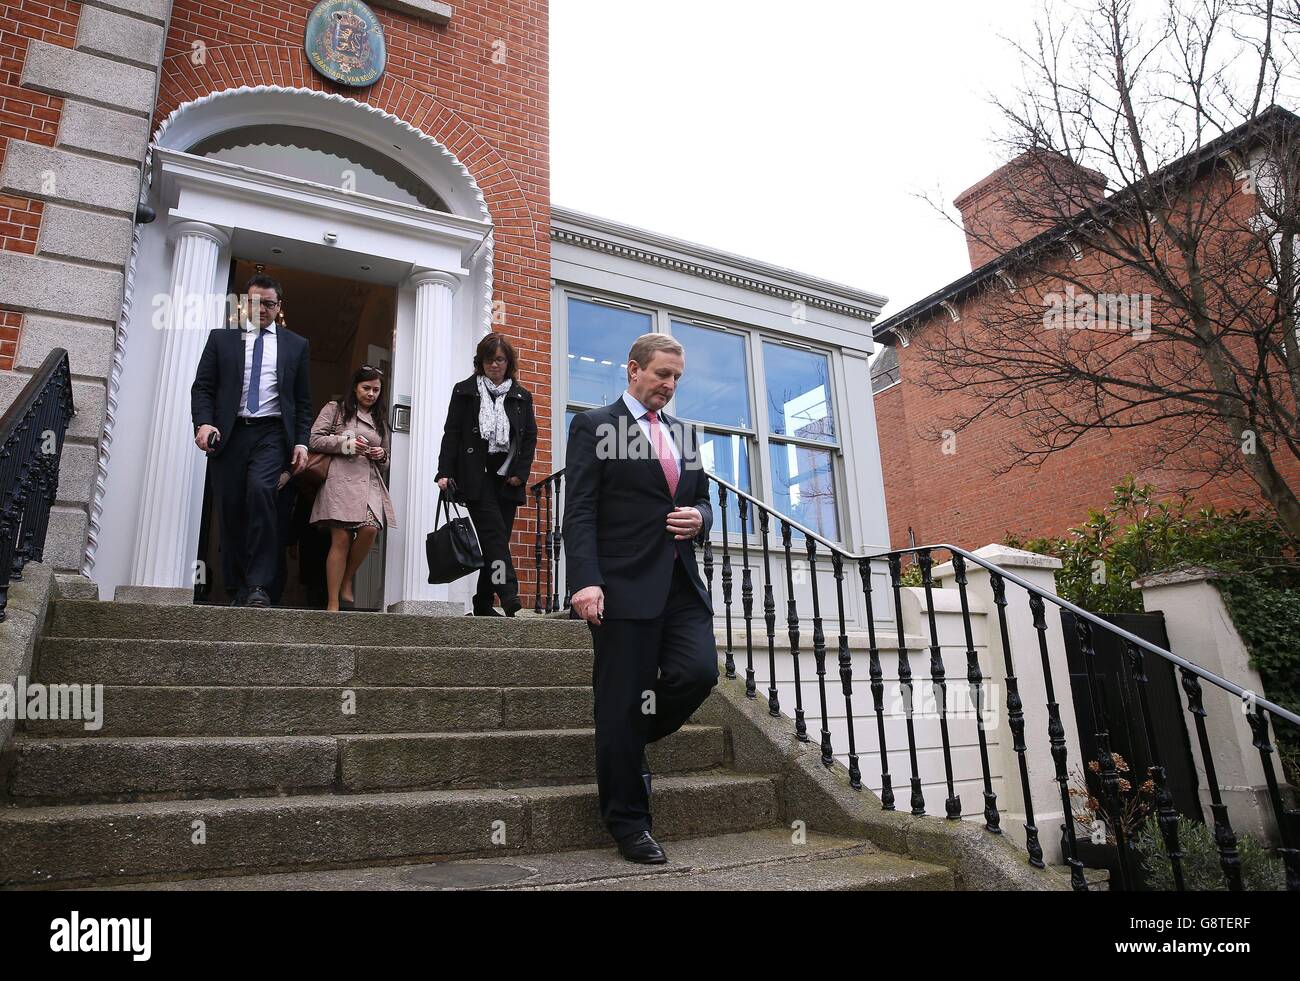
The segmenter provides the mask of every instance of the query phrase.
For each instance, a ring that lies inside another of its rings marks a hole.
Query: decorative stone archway
[[[494,231],[485,198],[466,166],[440,142],[386,110],[339,95],[308,88],[247,86],[214,92],[178,107],[158,126],[148,159],[149,200],[160,208],[157,227],[137,226],[123,315],[119,324],[86,567],[94,566],[104,502],[112,493],[109,479],[110,450],[132,338],[151,311],[137,307],[135,293],[141,282],[141,252],[157,255],[159,234],[170,240],[170,294],[213,291],[219,262],[227,258],[231,227],[256,227],[242,222],[289,196],[351,224],[378,255],[396,259],[406,251],[393,243],[408,228],[414,262],[401,286],[410,291],[407,352],[412,383],[420,385],[413,408],[404,480],[406,510],[400,560],[388,564],[402,582],[388,597],[404,606],[446,598],[445,590],[423,582],[423,535],[432,525],[434,496],[429,493],[454,368],[455,336],[476,337],[492,328]],[[156,362],[153,421],[143,465],[130,576],[117,578],[134,598],[155,597],[181,602],[192,589],[190,529],[196,509],[194,483],[183,478],[196,464],[189,433],[188,386],[206,332],[165,329],[160,350],[135,355]],[[195,157],[183,152],[207,137],[229,129],[258,124],[309,126],[339,134],[391,157],[425,183],[448,205],[450,215],[361,201],[347,192]],[[131,399],[140,400],[138,369]],[[157,296],[157,268],[151,271]]]

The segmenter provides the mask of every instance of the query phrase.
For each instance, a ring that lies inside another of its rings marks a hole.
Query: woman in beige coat
[[[353,581],[382,527],[396,527],[395,513],[383,478],[389,468],[390,431],[382,391],[382,371],[365,364],[354,375],[348,396],[326,404],[313,425],[308,448],[314,452],[334,454],[326,480],[319,490],[309,519],[312,524],[330,528],[331,546],[326,562],[328,597],[326,610],[335,612],[354,605]]]

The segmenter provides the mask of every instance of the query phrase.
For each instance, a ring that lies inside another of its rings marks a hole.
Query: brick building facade
[[[1022,157],[985,178],[956,198],[966,229],[972,272],[877,325],[874,336],[888,346],[873,364],[873,389],[886,492],[891,545],[907,546],[910,530],[918,543],[946,542],[973,549],[1008,537],[1059,536],[1111,500],[1113,487],[1129,475],[1168,494],[1189,490],[1198,503],[1230,508],[1264,506],[1258,486],[1246,474],[1199,475],[1195,447],[1161,460],[1158,443],[1165,436],[1158,426],[1087,432],[1069,446],[1045,457],[1039,466],[1022,465],[1006,470],[1016,457],[1010,445],[1024,440],[1031,417],[986,416],[959,432],[952,431],[954,421],[977,405],[972,397],[961,391],[935,392],[927,384],[926,346],[944,343],[944,332],[960,332],[969,344],[1000,343],[989,323],[1004,323],[1008,289],[1014,292],[1015,267],[1002,259],[1012,248],[1059,247],[1059,290],[1068,282],[1106,281],[1116,293],[1151,294],[1154,289],[1131,273],[1114,274],[1098,257],[1069,245],[1063,227],[1046,228],[1016,220],[1028,210],[1006,199],[1026,192],[1007,190],[1008,174],[1025,163]],[[1250,150],[1235,143],[1241,135],[1229,135],[1200,168],[1196,193],[1221,196],[1228,209],[1239,210],[1243,228],[1255,206],[1231,165]],[[1093,171],[1080,170],[1073,186],[1093,189],[1098,203],[1104,196],[1104,181]],[[1300,467],[1282,451],[1274,457],[1289,485],[1300,488]],[[1225,427],[1221,437],[1232,443]]]
[[[463,306],[478,329],[499,329],[514,338],[521,355],[520,381],[535,391],[540,434],[535,473],[550,472],[550,276],[547,4],[543,2],[468,2],[451,5],[418,0],[373,4],[387,47],[387,65],[378,82],[364,89],[335,84],[311,68],[303,44],[311,2],[252,3],[140,0],[45,4],[29,1],[5,5],[0,37],[0,370],[6,404],[52,346],[67,347],[71,356],[78,413],[65,450],[47,556],[60,570],[90,572],[104,560],[104,543],[123,549],[145,532],[150,516],[138,518],[121,542],[111,541],[123,514],[104,519],[105,498],[116,513],[129,495],[114,495],[114,452],[144,464],[146,446],[123,429],[141,415],[122,405],[150,381],[134,362],[151,360],[140,319],[158,293],[149,276],[151,221],[169,221],[154,199],[167,181],[151,144],[171,125],[172,134],[194,129],[194,108],[218,95],[246,94],[249,107],[270,91],[297,96],[295,126],[329,125],[313,92],[371,113],[357,118],[357,134],[369,125],[382,152],[384,125],[422,142],[393,148],[421,155],[407,163],[418,174],[435,151],[441,168],[466,185],[458,192],[435,186],[454,214],[481,221],[485,232],[472,257],[490,294],[478,295],[475,271],[453,286],[457,319]],[[227,268],[257,250],[230,227],[235,239],[220,245],[220,287],[224,292]],[[457,335],[449,375],[469,374],[472,329]],[[516,539],[519,559],[530,558],[531,517],[521,513]],[[116,582],[163,586],[122,569]],[[444,409],[424,413],[425,430],[433,428]],[[291,298],[285,316],[292,329],[308,326],[293,320]],[[305,250],[296,265],[312,265]],[[397,280],[399,322],[403,301]]]
[[[189,388],[203,340],[224,314],[205,303],[192,311],[176,298],[232,298],[252,271],[266,270],[285,284],[284,324],[309,338],[314,408],[341,392],[352,369],[362,362],[385,366],[395,427],[389,484],[398,515],[358,574],[358,606],[425,612],[467,599],[470,581],[435,587],[424,582],[423,535],[434,526],[436,453],[452,384],[469,374],[474,343],[489,329],[507,333],[521,352],[520,381],[534,393],[539,435],[533,480],[560,469],[568,416],[617,397],[629,337],[647,329],[681,337],[700,366],[671,410],[706,430],[718,474],[760,494],[829,539],[860,547],[879,545],[886,532],[868,365],[883,296],[594,216],[565,211],[553,221],[549,182],[548,10],[545,1],[440,3],[435,0],[374,0],[368,11],[382,29],[387,65],[367,88],[337,84],[318,71],[307,52],[312,0],[249,4],[192,0],[110,0],[50,5],[27,0],[8,6],[0,49],[0,401],[8,405],[54,347],[69,350],[77,411],[65,446],[45,557],[62,574],[93,578],[100,597],[179,602],[221,596],[211,497],[190,425]],[[536,512],[531,504],[518,511],[513,548],[526,603],[534,597]]]

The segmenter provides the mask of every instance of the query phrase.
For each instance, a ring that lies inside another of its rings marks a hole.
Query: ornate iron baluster
[[[749,501],[741,496],[739,503],[739,514],[742,533],[742,608],[745,620],[747,665],[746,670],[746,695],[750,698],[756,698],[756,679],[753,660],[752,619],[753,611],[753,590],[751,570],[749,562],[748,533],[748,519]]]
[[[542,490],[540,485],[533,488],[535,504],[534,553],[535,578],[534,587],[534,613],[541,615],[544,611],[542,597],[542,580],[543,540],[544,536],[542,520],[541,501]]]
[[[714,593],[713,587],[714,577],[714,559],[711,538],[702,532],[701,534],[704,556],[703,560],[707,590],[712,602]]]
[[[1178,836],[1178,816],[1168,782],[1166,770],[1161,761],[1165,758],[1160,745],[1157,728],[1154,723],[1148,697],[1148,676],[1145,670],[1145,652],[1135,644],[1126,641],[1125,647],[1132,675],[1138,691],[1140,708],[1144,721],[1148,757],[1151,761],[1150,774],[1154,784],[1158,824],[1170,862],[1176,891],[1185,891],[1185,884],[1182,863],[1183,854],[1180,848]]]
[[[1256,706],[1253,711],[1247,711],[1247,720],[1252,730],[1253,744],[1259,751],[1281,843],[1277,851],[1283,860],[1286,871],[1286,885],[1288,891],[1300,891],[1300,851],[1296,846],[1292,824],[1293,815],[1287,812],[1281,799],[1278,783],[1271,757],[1274,751],[1268,732],[1268,721],[1261,707]]]
[[[1026,848],[1031,866],[1045,868],[1042,850],[1034,817],[1033,800],[1030,788],[1026,756],[1025,723],[1022,701],[1018,689],[1018,681],[1015,672],[1006,614],[1005,582],[999,574],[990,572],[990,582],[998,615],[1004,662],[1007,693],[1008,723],[1013,737],[1013,749],[1017,756],[1025,814]]]
[[[933,562],[930,550],[922,549],[917,556],[921,572],[927,608],[928,623],[931,641],[930,650],[930,665],[932,685],[938,706],[943,757],[944,761],[947,796],[945,803],[946,817],[950,820],[958,820],[961,816],[961,801],[955,791],[946,703],[946,672],[943,664],[937,632],[937,625],[934,604],[932,570]]]
[[[846,711],[850,784],[853,789],[860,790],[862,786],[859,757],[856,750],[855,721],[852,704],[852,664],[846,629],[846,616],[843,585],[845,576],[842,554],[838,550],[832,552],[832,565],[836,586],[839,629],[838,640],[838,665]]]
[[[1086,669],[1093,706],[1101,784],[1109,807],[1112,827],[1119,853],[1120,886],[1124,890],[1131,890],[1133,883],[1131,858],[1124,821],[1124,810],[1119,777],[1111,749],[1104,693],[1098,683],[1095,667],[1096,655],[1092,639],[1092,628],[1090,622],[1077,616],[1075,621],[1080,650]]]
[[[555,588],[552,577],[554,546],[554,532],[551,505],[551,481],[549,478],[543,485],[542,489],[546,501],[545,510],[546,529],[545,542],[546,598],[546,612],[556,612],[558,608],[555,596]]]
[[[819,597],[819,588],[816,576],[816,541],[810,537],[806,537],[806,543],[809,565],[809,574],[812,586],[814,615],[813,620],[813,633],[814,655],[818,680],[822,724],[821,733],[821,757],[823,765],[829,768],[834,764],[833,751],[829,729],[825,675],[826,648]]]
[[[869,650],[869,678],[877,724],[878,742],[881,765],[881,793],[882,809],[891,811],[895,809],[895,801],[889,769],[887,745],[884,718],[884,685],[877,641],[872,599],[871,562],[870,558],[863,558],[858,561],[867,613]]]
[[[1048,735],[1062,802],[1067,843],[1066,863],[1070,866],[1072,887],[1077,891],[1087,891],[1088,887],[1083,872],[1083,866],[1078,857],[1077,838],[1069,791],[1069,779],[1067,771],[1067,748],[1064,728],[1061,721],[1058,703],[1055,698],[1046,634],[1046,623],[1044,601],[1037,593],[1029,592],[1029,601],[1033,619],[1033,625],[1037,634],[1047,700],[1048,722]]]
[[[800,629],[794,587],[793,562],[791,552],[792,534],[790,524],[782,519],[781,524],[787,583],[787,625],[793,669],[796,705],[795,714],[795,728],[798,741],[808,742],[808,735],[802,697],[802,689],[800,665]]]
[[[557,473],[554,482],[554,502],[555,506],[553,542],[554,548],[552,559],[553,563],[552,582],[553,587],[552,606],[554,611],[569,607],[569,593],[567,581],[563,606],[561,605],[559,591],[560,572],[563,544],[562,512],[563,474]]]
[[[899,553],[891,553],[887,556],[893,594],[898,646],[898,672],[903,701],[911,770],[911,814],[918,816],[925,815],[925,801],[919,774],[913,715],[913,686],[908,649],[905,642],[903,618],[901,608],[901,557]]]
[[[780,708],[776,680],[775,643],[775,604],[770,569],[769,526],[769,515],[766,509],[759,508],[759,520],[762,545],[764,580],[764,613],[768,642],[769,664],[769,714],[774,717],[780,716]]]
[[[1179,670],[1183,689],[1187,696],[1188,710],[1193,716],[1210,794],[1215,839],[1220,857],[1220,864],[1230,891],[1242,891],[1241,863],[1235,833],[1232,828],[1227,809],[1223,801],[1204,720],[1208,716],[1204,706],[1199,676],[1180,666]]]
[[[732,595],[733,579],[729,547],[728,518],[728,490],[719,483],[718,488],[722,533],[722,548],[723,552],[721,577],[725,611],[726,634],[725,673],[727,678],[736,678],[733,645],[732,606]]]
[[[996,796],[992,790],[991,777],[984,720],[983,691],[983,680],[977,653],[974,647],[967,589],[966,560],[958,553],[952,553],[952,559],[961,607],[967,660],[967,680],[976,714],[978,739],[983,781],[985,829],[994,834],[1001,834],[1000,821]]]

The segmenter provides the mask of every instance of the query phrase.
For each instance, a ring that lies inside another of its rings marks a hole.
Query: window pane
[[[738,435],[701,432],[700,453],[705,470],[752,494],[750,486],[750,467],[749,460],[750,440]],[[712,533],[722,534],[722,521],[717,484],[709,481],[710,499],[714,511]],[[729,492],[727,525],[729,533],[736,533],[740,531],[739,500]],[[752,510],[747,523],[751,533],[754,528],[754,516]]]
[[[829,360],[826,355],[798,350],[765,341],[764,354],[770,433],[834,443],[835,435],[829,375]]]
[[[674,337],[683,345],[686,353],[686,373],[676,395],[675,408],[677,416],[693,421],[745,428],[751,428],[749,404],[749,384],[744,337],[674,321],[672,327]]]
[[[206,139],[190,148],[189,153],[338,188],[347,187],[360,193],[439,211],[450,210],[435,192],[395,160],[369,147],[329,132],[302,127],[271,125],[255,125],[222,132]]]
[[[627,387],[627,354],[636,338],[652,331],[652,321],[649,314],[621,309],[578,299],[569,299],[568,304],[568,348],[569,401],[603,406],[614,402]]]
[[[775,442],[769,446],[770,451],[775,510],[790,517],[832,541],[840,541],[836,511],[832,458],[829,451]],[[803,537],[796,529],[794,535]]]

